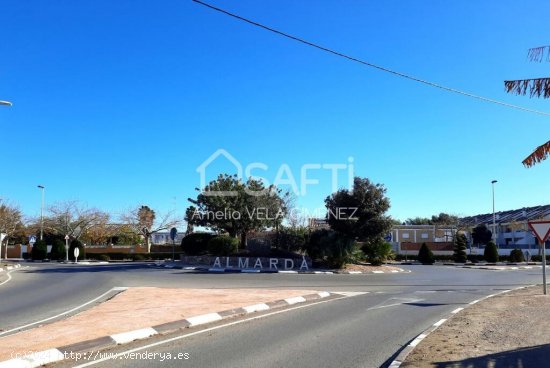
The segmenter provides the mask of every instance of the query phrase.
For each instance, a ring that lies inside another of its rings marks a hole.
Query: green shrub
[[[467,240],[465,235],[463,234],[458,234],[455,236],[454,243],[454,251],[453,258],[455,262],[460,263],[465,263],[467,260],[466,247],[467,249]]]
[[[380,239],[370,244],[364,244],[361,249],[365,255],[367,261],[373,265],[377,266],[382,264],[385,262],[394,258],[394,253],[391,244]]]
[[[490,241],[485,248],[484,253],[484,258],[487,262],[494,263],[498,262],[499,259],[498,252],[496,245],[493,241]]]
[[[85,251],[83,246],[81,242],[75,239],[70,242],[68,254],[69,258],[69,260],[74,261],[75,261],[74,253],[74,249],[78,247],[79,251],[79,256],[77,258],[81,260],[85,258]]]
[[[426,244],[427,243],[422,243],[418,255],[418,261],[425,265],[430,264],[430,265],[434,263],[435,261],[434,255],[433,253]]]
[[[143,261],[147,259],[146,255],[137,253],[138,254],[133,254],[133,260],[136,261]]]
[[[208,242],[207,247],[208,251],[211,255],[218,256],[227,256],[234,253],[238,250],[239,240],[233,237],[221,235],[217,236],[211,238]]]
[[[327,246],[326,242],[332,233],[332,231],[325,229],[319,229],[321,230],[316,230],[311,233],[309,241],[306,245],[305,250],[312,260],[318,260],[324,258],[327,252]]]
[[[50,259],[55,260],[64,260],[65,258],[65,242],[62,240],[55,238],[52,242],[52,247],[50,253]]]
[[[46,258],[47,258],[47,245],[45,241],[43,240],[39,240],[33,245],[31,253],[32,260],[42,260]]]
[[[513,249],[510,254],[509,259],[510,262],[524,262],[524,255],[521,249]]]
[[[99,254],[97,258],[98,260],[103,261],[110,261],[110,259],[109,255],[105,254]]]
[[[193,233],[186,236],[182,239],[181,246],[183,252],[187,255],[192,256],[201,255],[206,253],[209,240],[215,236],[209,233]]]
[[[289,251],[300,251],[305,249],[307,245],[308,239],[308,234],[306,229],[298,228],[299,229],[282,228],[278,233],[276,239],[276,247],[279,249],[283,249]]]
[[[327,267],[334,268],[341,268],[347,263],[356,259],[358,247],[357,244],[353,239],[349,239],[331,230],[322,229],[315,231],[311,234],[310,239],[306,247],[306,251],[312,260],[318,260],[324,263]]]

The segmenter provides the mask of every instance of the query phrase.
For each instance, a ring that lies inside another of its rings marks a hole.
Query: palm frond
[[[537,97],[550,98],[550,78],[539,78],[535,79],[513,80],[504,81],[506,93],[513,93],[519,95],[525,95],[529,90],[530,97]]]
[[[528,50],[528,58],[532,61],[540,62],[544,59],[544,55],[546,52],[546,61],[550,62],[550,46],[541,46],[543,47],[538,47],[532,48]]]
[[[546,159],[550,154],[550,141],[549,141],[538,147],[535,151],[522,161],[523,165],[528,168],[534,166],[535,164],[540,162]]]

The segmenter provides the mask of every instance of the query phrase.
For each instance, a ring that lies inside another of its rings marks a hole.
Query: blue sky
[[[502,210],[550,203],[550,161],[526,170],[521,164],[522,159],[550,138],[550,117],[523,112],[453,94],[377,71],[283,38],[209,10],[188,0],[168,1],[27,1],[4,1],[0,15],[0,98],[14,102],[13,108],[0,107],[0,196],[18,204],[27,215],[38,215],[40,207],[39,183],[46,186],[46,204],[73,199],[115,213],[144,203],[161,212],[175,209],[182,214],[200,181],[196,168],[218,149],[226,149],[244,166],[256,162],[265,163],[269,170],[256,172],[273,182],[280,165],[287,165],[298,180],[302,164],[346,164],[352,156],[355,174],[385,185],[392,204],[390,214],[398,219],[447,212],[463,216],[491,212],[491,180],[496,178],[496,208]],[[549,76],[550,63],[531,63],[526,60],[527,48],[550,44],[547,15],[550,8],[548,1],[315,1],[242,1],[216,0],[213,4],[265,24],[379,65],[449,86],[526,107],[550,112],[550,101],[505,94],[502,80]],[[307,195],[298,197],[298,207],[318,208],[332,189],[329,171],[311,172],[321,184],[308,188]],[[223,162],[215,162],[208,172],[210,176],[232,168]]]

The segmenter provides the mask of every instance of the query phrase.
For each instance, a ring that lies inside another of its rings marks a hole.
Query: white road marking
[[[0,362],[0,367],[12,368],[16,368],[37,367],[50,363],[60,361],[64,359],[64,354],[56,349],[51,349],[32,353],[21,358],[17,358],[2,362]]]
[[[350,297],[367,294],[370,292],[355,292],[337,291],[333,291],[330,293],[338,294],[343,296]]]
[[[197,335],[206,333],[227,327],[244,323],[255,320],[261,319],[280,314],[285,313],[299,309],[306,308],[319,304],[327,303],[342,299],[348,298],[353,296],[342,296],[337,298],[301,305],[277,311],[232,322],[212,327],[171,338],[122,352],[110,356],[73,367],[74,368],[84,368],[90,366],[109,360],[115,359],[121,356],[127,356],[127,355],[135,352],[152,348],[157,346],[176,341]]]
[[[297,296],[299,297],[293,297],[285,299],[284,300],[290,305],[291,305],[304,302],[307,300],[302,296]]]
[[[63,316],[69,314],[86,306],[93,303],[107,295],[113,291],[119,291],[129,289],[126,287],[115,287],[95,298],[85,303],[71,309],[50,317],[34,322],[8,330],[0,332],[0,336],[6,335],[13,332],[24,329],[28,327],[43,323]]]
[[[434,327],[438,327],[442,325],[442,324],[446,322],[447,319],[442,319],[440,320],[433,325]]]
[[[427,335],[425,334],[420,334],[419,336],[412,341],[409,345],[409,346],[414,347],[420,343]]]
[[[422,301],[425,299],[411,299],[391,298],[397,300],[402,300],[402,301],[390,304],[373,307],[366,309],[369,310],[374,310],[379,309],[396,306],[402,305],[408,303],[413,303]]]
[[[189,325],[194,326],[212,322],[221,320],[223,318],[217,313],[208,313],[210,314],[206,314],[188,318],[186,320],[191,324]]]
[[[458,308],[452,311],[451,314],[455,314],[463,310],[465,308],[460,308],[462,307]]]
[[[152,328],[145,328],[132,331],[116,334],[109,336],[118,344],[124,344],[135,340],[147,338],[154,335],[158,334],[158,332]]]
[[[11,272],[14,272],[12,271],[7,272],[6,274],[8,278],[8,279],[0,283],[0,286],[8,282],[12,279],[11,274]]]
[[[269,310],[270,308],[267,304],[263,303],[259,303],[259,304],[252,305],[243,307],[243,308],[247,313],[251,313],[259,311]]]

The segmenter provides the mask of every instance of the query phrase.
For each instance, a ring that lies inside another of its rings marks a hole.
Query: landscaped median
[[[259,312],[328,297],[331,293],[308,290],[223,289],[171,289],[142,287],[128,289],[103,304],[66,319],[3,337],[0,346],[0,367],[39,366],[49,362],[62,360],[66,354],[96,350],[160,334],[172,333],[182,329],[250,313]]]

